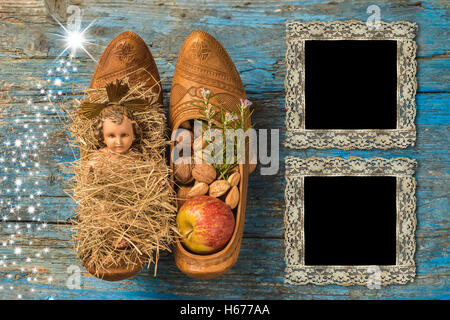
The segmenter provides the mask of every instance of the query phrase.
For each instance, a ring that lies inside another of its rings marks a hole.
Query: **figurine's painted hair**
[[[96,124],[94,133],[101,147],[107,146],[104,142],[103,129],[103,122],[108,119],[119,125],[123,122],[125,115],[132,123],[134,136],[134,140],[130,148],[140,145],[142,137],[142,131],[134,118],[132,112],[125,107],[117,105],[109,106],[102,110],[101,114],[99,116]]]

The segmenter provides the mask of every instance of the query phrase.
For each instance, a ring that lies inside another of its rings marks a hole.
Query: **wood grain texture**
[[[26,0],[22,1],[4,0],[0,3],[0,65],[1,83],[8,84],[7,93],[11,99],[0,122],[0,144],[22,134],[13,119],[29,119],[30,126],[36,126],[26,104],[27,100],[43,101],[35,82],[46,77],[46,71],[62,49],[62,45],[51,33],[61,32],[58,25],[51,17],[50,13],[65,23],[65,7],[77,3],[83,10],[83,26],[98,18],[88,35],[95,39],[96,45],[89,46],[89,51],[98,58],[110,40],[123,31],[130,30],[139,34],[149,46],[158,66],[164,91],[164,104],[168,111],[169,93],[178,52],[186,36],[196,29],[202,29],[217,38],[230,54],[242,78],[249,100],[253,101],[256,110],[253,119],[259,129],[280,129],[280,143],[284,138],[285,20],[320,20],[367,19],[366,8],[375,3],[381,8],[381,18],[386,21],[405,20],[418,23],[419,31],[417,37],[418,83],[416,127],[417,137],[416,145],[403,150],[344,151],[340,150],[296,150],[280,147],[280,166],[277,176],[261,176],[259,168],[250,176],[245,230],[239,260],[227,274],[215,280],[197,281],[185,276],[176,268],[172,254],[164,254],[159,263],[157,277],[153,278],[153,269],[141,271],[135,278],[112,284],[89,276],[73,253],[68,219],[72,216],[73,202],[64,192],[67,182],[64,165],[76,156],[65,141],[66,133],[55,114],[48,112],[45,125],[50,134],[48,143],[40,149],[41,175],[38,180],[42,192],[39,218],[47,223],[45,228],[22,212],[0,223],[0,298],[5,299],[38,299],[172,299],[178,298],[274,299],[449,299],[449,276],[448,239],[449,187],[449,122],[450,118],[449,61],[449,9],[447,1],[380,1],[376,3],[364,1],[209,1],[144,1]],[[361,286],[292,286],[284,284],[284,158],[289,155],[303,157],[317,156],[408,157],[417,159],[420,163],[415,176],[417,180],[416,280],[411,284],[387,286],[375,291]],[[67,99],[79,97],[88,86],[96,64],[85,56],[80,55],[77,74],[71,81],[72,87],[64,87]],[[80,289],[69,289],[66,282],[70,275],[66,269],[72,265],[80,267],[82,274]],[[17,173],[0,173],[10,181]],[[17,255],[13,250],[20,245],[23,253]],[[2,216],[7,208],[0,205]],[[9,243],[13,234],[16,243]]]

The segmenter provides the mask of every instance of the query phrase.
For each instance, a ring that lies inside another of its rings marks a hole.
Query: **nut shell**
[[[181,207],[188,198],[188,194],[191,189],[191,187],[187,186],[180,186],[177,192],[177,201],[178,207]]]
[[[239,192],[239,190],[237,186],[233,186],[226,197],[225,202],[231,209],[234,209],[238,205],[240,197]]]
[[[219,197],[223,195],[230,189],[230,185],[228,181],[224,180],[217,180],[210,184],[209,189],[209,195],[213,197]]]
[[[187,120],[183,122],[180,125],[180,127],[186,129],[191,130],[192,128],[192,126],[189,120]]]
[[[174,164],[174,176],[177,182],[181,183],[182,184],[187,184],[192,181],[193,177],[192,176],[192,164],[190,163],[184,163],[188,161],[188,160],[183,161],[183,157],[175,163]]]
[[[192,198],[198,196],[204,195],[208,193],[209,187],[206,183],[202,182],[198,182],[191,188],[187,195],[188,198]]]
[[[195,164],[192,173],[193,178],[199,182],[203,182],[207,184],[211,184],[216,178],[217,175],[216,170],[213,166],[208,163],[204,162],[199,164]]]
[[[194,151],[200,151],[200,150],[205,148],[206,146],[206,139],[203,138],[203,136],[199,136],[194,140],[194,144],[193,145]]]
[[[189,143],[191,147],[192,146],[193,140],[193,134],[190,130],[182,128],[178,128],[178,129],[174,131],[173,138],[173,139],[176,143],[177,144],[185,144]]]
[[[239,184],[240,180],[240,174],[239,172],[235,172],[231,174],[227,180],[230,184],[231,187],[237,186]]]

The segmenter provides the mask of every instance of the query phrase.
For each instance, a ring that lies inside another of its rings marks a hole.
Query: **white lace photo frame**
[[[287,130],[284,145],[291,148],[302,149],[311,147],[320,149],[329,148],[335,148],[347,150],[354,149],[375,149],[405,148],[415,143],[416,131],[414,122],[416,113],[415,96],[417,87],[416,76],[416,44],[414,40],[417,30],[417,24],[409,22],[387,22],[379,21],[378,28],[371,28],[366,22],[351,20],[324,22],[319,21],[305,22],[291,21],[286,23],[286,37],[287,49],[286,58],[287,68],[285,80],[286,98],[286,126]],[[395,129],[305,129],[305,42],[309,40],[395,40],[397,44],[397,57],[396,61],[397,71],[397,116]]]
[[[319,285],[335,284],[347,286],[354,285],[368,286],[375,283],[379,285],[398,284],[404,284],[414,280],[415,274],[415,268],[414,255],[415,251],[416,207],[414,170],[417,164],[415,160],[404,158],[385,159],[381,158],[371,158],[367,159],[356,157],[342,158],[338,157],[320,158],[308,158],[286,157],[286,183],[285,198],[286,206],[284,219],[285,229],[285,239],[286,283],[296,285],[314,284]],[[306,176],[353,176],[368,177],[377,176],[396,176],[396,242],[395,265],[376,266],[372,265],[337,266],[327,265],[314,266],[305,264],[304,201],[304,180]]]

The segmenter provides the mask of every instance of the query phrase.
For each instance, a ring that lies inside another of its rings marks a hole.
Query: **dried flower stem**
[[[249,125],[253,110],[249,110],[252,103],[247,99],[243,100],[241,99],[239,104],[236,105],[237,110],[226,111],[218,105],[215,105],[212,101],[213,93],[209,90],[201,88],[202,99],[193,99],[192,104],[198,108],[207,124],[206,126],[202,126],[202,133],[206,140],[206,145],[213,143],[211,135],[211,129],[217,129],[222,131],[222,163],[215,163],[211,160],[213,155],[203,154],[207,159],[207,161],[213,165],[217,171],[221,179],[227,179],[234,169],[240,162],[240,153],[236,151],[236,142],[233,142],[233,160],[231,164],[227,158],[227,133],[229,129],[234,130],[241,129],[245,132],[253,127],[253,125]],[[247,146],[249,142],[245,141],[245,146]],[[218,109],[220,113],[216,113]],[[201,119],[196,119],[197,121]]]

